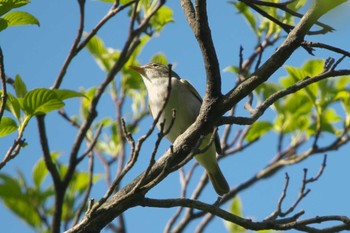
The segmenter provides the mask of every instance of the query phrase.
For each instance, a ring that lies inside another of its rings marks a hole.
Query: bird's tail
[[[214,188],[218,195],[222,196],[223,195],[229,192],[230,188],[228,184],[219,167],[218,166],[216,170],[210,171],[207,170],[207,173]]]

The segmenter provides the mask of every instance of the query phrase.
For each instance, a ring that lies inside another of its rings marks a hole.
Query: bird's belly
[[[163,131],[167,131],[169,128],[173,118],[173,110],[175,110],[175,117],[174,122],[169,132],[166,136],[171,142],[174,142],[178,136],[182,134],[195,120],[198,115],[200,107],[200,103],[197,98],[192,95],[192,93],[186,91],[184,92],[180,90],[172,90],[170,97],[165,107],[157,124],[158,128],[161,129],[161,124],[165,121],[165,125]],[[159,95],[155,96],[150,96],[150,104],[153,117],[156,117],[164,103],[164,99]]]

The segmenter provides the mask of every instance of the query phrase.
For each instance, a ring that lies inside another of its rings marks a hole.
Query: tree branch
[[[5,110],[7,98],[7,92],[6,81],[6,77],[4,67],[4,60],[3,53],[1,47],[0,48],[0,75],[2,86],[1,98],[0,115],[0,123],[2,118],[2,117]]]
[[[204,97],[204,102],[210,100],[212,101],[221,97],[221,81],[220,68],[214,45],[211,34],[211,31],[209,26],[206,8],[206,0],[195,0],[195,7],[190,0],[181,0],[181,5],[185,14],[187,20],[196,38],[198,43],[201,50],[206,72],[207,83],[206,92],[206,97]]]

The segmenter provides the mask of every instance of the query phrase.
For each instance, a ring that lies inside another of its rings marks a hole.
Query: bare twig
[[[6,79],[5,71],[4,66],[4,60],[3,53],[1,47],[0,48],[0,75],[2,86],[1,98],[0,115],[0,123],[2,118],[2,117],[5,110],[7,98],[7,94]]]
[[[82,199],[80,207],[78,208],[74,217],[73,224],[73,226],[77,224],[80,218],[83,211],[87,205],[88,201],[91,191],[93,183],[94,167],[94,156],[91,152],[88,156],[89,158],[89,170],[88,168],[89,174],[89,178],[87,188],[84,195],[83,199]]]

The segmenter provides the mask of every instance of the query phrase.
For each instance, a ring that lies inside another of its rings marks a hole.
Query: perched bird
[[[199,113],[202,101],[201,97],[192,85],[188,82],[180,78],[175,72],[171,71],[171,90],[169,98],[157,124],[158,128],[160,128],[160,123],[165,121],[165,125],[164,129],[168,129],[173,117],[173,108],[176,112],[176,116],[172,127],[166,136],[169,141],[173,143],[179,135],[181,135],[196,119]],[[149,110],[154,119],[157,116],[163,106],[168,92],[169,76],[169,67],[156,63],[151,63],[143,66],[131,66],[131,68],[140,74],[146,87],[148,94]],[[204,167],[208,175],[215,190],[219,195],[223,195],[229,191],[229,186],[218,165],[216,158],[216,152],[221,150],[218,135],[217,135],[216,140],[204,153],[195,155],[195,157],[199,164]],[[210,141],[211,136],[210,134],[205,136],[201,144],[200,149],[202,149],[206,147]]]

